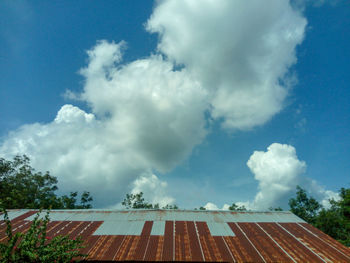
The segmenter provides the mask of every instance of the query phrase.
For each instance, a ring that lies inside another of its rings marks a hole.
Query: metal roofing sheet
[[[151,235],[164,235],[165,225],[165,221],[153,221],[153,227],[152,225]]]
[[[228,222],[295,222],[304,223],[304,221],[290,212],[241,212],[219,211],[195,211],[173,210],[142,210],[138,211],[130,210],[114,211],[88,210],[81,211],[77,210],[61,210],[57,211],[51,211],[50,216],[51,220],[56,221],[66,220],[75,221],[91,221],[89,220],[98,221],[199,221],[223,223]],[[33,221],[34,215],[28,219]],[[42,216],[44,216],[46,212],[42,212]],[[20,212],[16,211],[13,215]]]
[[[207,222],[208,227],[210,232],[212,236],[235,236],[234,232],[232,230],[227,224],[227,223],[208,222]]]
[[[144,221],[104,221],[100,227],[95,231],[94,235],[140,235],[144,225]]]
[[[289,212],[258,212],[189,211],[177,210],[132,210],[128,211],[96,210],[56,210],[50,212],[51,221],[47,228],[47,236],[52,237],[59,235],[67,235],[71,238],[82,237],[86,246],[81,252],[89,255],[86,260],[122,261],[126,260],[141,261],[197,261],[266,262],[350,262],[350,249],[299,219]],[[26,210],[14,210],[10,211],[14,232],[25,231],[30,227],[30,221],[35,215],[36,211]],[[0,242],[4,241],[6,237],[4,221],[0,221]]]
[[[22,215],[26,213],[27,212],[29,211],[27,210],[10,210],[12,211],[8,211],[8,216],[10,220],[14,220],[13,219]],[[0,220],[4,220],[4,215],[2,214],[0,214]]]

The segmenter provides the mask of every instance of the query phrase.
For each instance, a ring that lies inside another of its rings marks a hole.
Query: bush
[[[5,243],[0,243],[0,262],[67,262],[71,262],[75,259],[80,258],[85,256],[78,251],[85,246],[82,245],[83,242],[80,238],[73,240],[66,236],[57,236],[52,239],[46,235],[47,227],[49,220],[49,211],[47,211],[45,217],[41,220],[40,215],[41,211],[37,213],[28,231],[24,233],[13,233],[11,222],[5,209],[3,209],[4,215],[4,219],[6,223],[6,231],[7,239]]]

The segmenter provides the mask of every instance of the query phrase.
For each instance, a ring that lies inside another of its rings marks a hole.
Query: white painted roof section
[[[24,214],[30,210],[11,210],[7,212],[8,214],[9,219],[11,220],[15,219],[15,218],[20,216]],[[0,215],[0,220],[4,220],[4,215],[2,215],[4,214]]]
[[[207,222],[208,227],[210,232],[212,236],[235,236],[235,235],[231,229],[228,225],[227,223],[208,222]]]
[[[165,229],[165,221],[154,221],[152,226],[151,235],[164,235]]]
[[[93,235],[141,235],[142,230],[144,225],[144,221],[105,221],[94,233]]]

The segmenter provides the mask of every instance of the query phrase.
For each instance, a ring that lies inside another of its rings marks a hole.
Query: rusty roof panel
[[[257,225],[271,237],[285,252],[288,256],[297,261],[304,262],[320,262],[320,258],[311,251],[308,250],[310,249],[297,240],[292,236],[283,232],[283,228],[281,229],[279,225],[275,223],[258,223]]]
[[[329,247],[331,247],[339,253],[346,256],[346,258],[350,259],[350,248],[343,245],[332,238],[311,225],[305,223],[301,223],[297,225],[303,228],[303,229],[312,234],[312,236],[316,237],[317,239],[315,240],[323,241],[321,242],[325,244]]]
[[[162,260],[166,261],[170,261],[174,259],[174,222],[172,221],[166,221],[165,226],[164,237],[164,241],[162,251]]]
[[[295,236],[303,245],[307,247],[315,254],[324,261],[339,262],[350,262],[350,249],[343,246],[339,243],[334,241],[333,239],[326,242],[325,239],[321,239],[317,234],[321,234],[326,235],[318,230],[316,231],[310,232],[301,225],[295,224],[281,223],[280,226],[291,235]],[[328,235],[327,237],[331,239]],[[317,253],[314,251],[318,251]]]
[[[262,256],[266,260],[270,262],[276,262],[280,261],[285,262],[293,262],[287,254],[281,249],[279,245],[275,243],[272,239],[254,223],[238,223],[241,230],[245,233],[247,237]]]
[[[80,252],[88,254],[87,260],[126,261],[197,261],[264,262],[350,262],[350,249],[342,245],[330,237],[299,219],[289,212],[257,212],[194,211],[172,210],[121,210],[65,210],[57,211],[50,211],[51,220],[47,227],[47,236],[51,238],[58,235],[67,235],[71,238],[81,237],[85,242],[86,247]],[[37,211],[33,210],[10,210],[14,232],[24,232],[28,230]],[[0,243],[6,239],[6,225],[4,221],[0,221]]]
[[[161,243],[159,241],[158,243],[159,236],[150,236],[147,245],[147,247],[142,260],[149,261],[151,261],[155,259],[156,258],[158,245]]]

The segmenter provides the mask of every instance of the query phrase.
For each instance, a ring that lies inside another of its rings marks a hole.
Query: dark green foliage
[[[167,204],[166,206],[162,207],[162,209],[168,209],[177,210],[178,208],[179,207],[175,204],[176,205],[171,205]]]
[[[40,172],[36,172],[35,169],[30,166],[30,159],[24,155],[22,156],[15,156],[12,161],[5,160],[4,158],[0,158],[0,200],[7,209],[21,208],[36,209],[42,208],[46,209],[50,208],[55,209],[70,209],[91,208],[91,204],[89,204],[92,200],[90,193],[85,191],[81,196],[80,204],[77,204],[77,192],[71,192],[69,196],[65,195],[60,197],[54,193],[58,189],[57,184],[57,178],[52,176],[47,172],[44,174]]]
[[[317,200],[312,197],[308,197],[306,191],[299,186],[297,186],[296,198],[291,198],[289,201],[289,205],[291,209],[291,213],[292,212],[304,220],[312,224],[314,224],[318,213],[322,206]]]
[[[59,205],[62,207],[58,207],[56,208],[67,209],[89,209],[93,207],[91,206],[93,205],[89,204],[93,199],[90,195],[90,193],[86,191],[84,191],[80,199],[80,204],[77,204],[77,200],[76,198],[78,194],[78,192],[71,192],[69,196],[65,195],[64,195],[61,197],[59,197]]]
[[[329,200],[331,205],[330,208],[323,208],[314,198],[307,196],[306,191],[298,186],[297,189],[297,194],[296,198],[290,198],[289,204],[292,212],[306,221],[345,245],[350,247],[350,220],[349,216],[350,208],[350,189],[341,188],[340,193],[340,200],[336,201],[331,199]]]
[[[152,209],[153,207],[153,205],[149,203],[147,203],[143,197],[143,192],[141,192],[137,194],[126,194],[126,198],[122,201],[122,205],[126,207],[128,209]],[[159,204],[158,207],[159,209]]]
[[[133,194],[126,194],[126,198],[122,201],[122,205],[125,206],[126,209],[159,209],[159,204],[153,204],[146,202],[144,198],[143,197],[143,192],[139,192],[141,193]],[[167,204],[166,206],[162,207],[162,209],[178,209],[178,206],[176,205],[171,205]]]
[[[247,211],[246,207],[244,205],[240,206],[239,206],[234,203],[229,207],[229,210],[234,211]]]
[[[272,211],[282,211],[284,210],[280,207],[274,207],[276,208],[272,207],[269,207],[269,210]]]
[[[49,212],[46,213],[44,219],[40,219],[40,211],[35,217],[28,231],[24,233],[17,233],[13,234],[12,226],[5,209],[3,209],[4,217],[6,224],[6,231],[7,239],[4,243],[0,243],[0,263],[11,262],[70,262],[78,257],[84,257],[85,255],[79,253],[79,250],[84,247],[82,246],[83,241],[79,238],[74,240],[69,239],[67,236],[57,236],[51,239],[52,238],[47,237],[46,232],[47,226],[49,222]]]
[[[350,220],[349,216],[350,202],[350,189],[341,188],[340,193],[340,201],[330,200],[331,206],[329,209],[322,209],[317,216],[315,222],[315,226],[327,234],[336,239],[345,245],[350,247]]]

